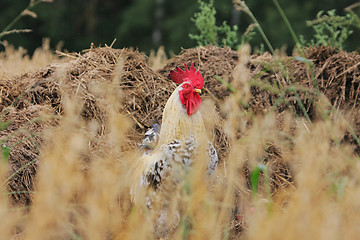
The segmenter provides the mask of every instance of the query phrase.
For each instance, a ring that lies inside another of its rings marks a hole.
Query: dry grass
[[[358,224],[360,220],[360,191],[358,186],[360,182],[360,167],[359,156],[354,152],[353,141],[345,141],[350,131],[349,126],[356,127],[350,119],[357,120],[358,112],[333,109],[329,114],[328,107],[332,98],[321,95],[314,104],[314,116],[322,116],[309,122],[303,117],[296,117],[290,107],[300,112],[290,93],[288,108],[283,107],[275,111],[257,111],[243,106],[245,101],[255,105],[254,92],[265,95],[266,99],[275,98],[271,91],[265,92],[253,86],[254,73],[253,56],[249,56],[249,49],[244,47],[236,57],[237,63],[227,75],[234,89],[234,94],[222,88],[216,89],[223,94],[223,101],[216,103],[220,111],[222,129],[230,142],[227,146],[228,156],[222,160],[216,182],[209,187],[198,174],[199,170],[195,168],[178,192],[169,195],[182,203],[182,219],[172,234],[171,239],[358,239],[360,235]],[[129,188],[133,183],[132,174],[139,157],[139,152],[127,148],[129,135],[144,122],[138,122],[125,110],[135,106],[129,99],[125,88],[117,88],[127,79],[125,86],[141,86],[140,77],[153,81],[166,81],[156,72],[157,79],[142,74],[149,71],[143,61],[135,69],[131,63],[138,54],[119,52],[111,66],[107,61],[99,63],[109,55],[95,54],[97,50],[86,54],[94,54],[92,58],[79,57],[71,63],[81,62],[84,70],[75,73],[66,68],[58,68],[51,78],[56,80],[56,88],[61,89],[58,111],[52,112],[45,109],[34,110],[28,106],[16,105],[16,109],[23,109],[21,114],[17,111],[6,114],[1,120],[14,119],[18,116],[27,116],[28,120],[41,116],[41,140],[34,138],[34,142],[42,147],[38,148],[40,154],[36,164],[37,172],[32,204],[25,208],[9,205],[9,193],[4,189],[0,199],[0,217],[7,220],[0,222],[1,239],[152,239],[154,226],[151,216],[143,201],[136,204],[130,200]],[[258,192],[254,194],[249,187],[249,171],[255,170],[260,163],[266,164],[268,171],[261,173]],[[85,105],[91,98],[101,102],[101,111],[106,112],[106,118],[87,118],[84,114],[84,109],[90,113],[93,105]],[[88,73],[97,70],[97,77],[92,83],[90,92],[81,91],[74,94],[74,85],[88,84],[81,76],[93,76]],[[11,171],[9,163],[0,160],[0,183],[5,183]],[[189,53],[189,58],[200,56],[200,66],[204,67],[206,56],[210,50],[197,49]],[[283,80],[273,64],[275,75],[266,72],[259,77],[270,81]],[[280,168],[275,164],[285,164],[294,180],[290,182],[282,172],[277,172]],[[210,80],[211,68],[204,76],[215,86],[214,80]],[[104,72],[92,67],[101,65]],[[147,113],[157,116],[150,107]],[[318,74],[326,80],[324,70]],[[154,67],[163,65],[153,60]],[[33,139],[32,135],[22,131],[24,135]]]
[[[30,57],[26,50],[22,48],[15,49],[12,45],[9,45],[5,40],[3,43],[6,51],[0,52],[0,74],[1,78],[10,78],[14,76],[38,70],[38,69],[46,66],[50,63],[54,64],[55,63],[61,62],[61,58],[50,49],[50,41],[44,38],[42,47],[40,47],[34,51],[33,55]]]

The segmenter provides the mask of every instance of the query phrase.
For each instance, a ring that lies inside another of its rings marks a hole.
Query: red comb
[[[175,70],[171,70],[169,75],[170,77],[175,83],[180,84],[184,82],[188,82],[195,86],[196,88],[200,89],[203,87],[204,83],[203,78],[200,72],[195,70],[194,64],[192,63],[190,68],[189,70],[186,63],[184,64],[185,68],[184,71],[182,70],[178,67],[176,67],[176,72]]]

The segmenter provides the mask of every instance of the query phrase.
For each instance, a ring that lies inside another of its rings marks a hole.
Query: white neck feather
[[[158,146],[161,146],[163,144],[167,144],[171,141],[176,140],[183,140],[190,135],[194,135],[196,137],[206,134],[205,128],[202,116],[199,110],[191,116],[187,115],[186,108],[181,102],[179,96],[179,91],[181,88],[181,86],[177,87],[168,100],[163,111],[162,124],[160,132],[159,142]]]

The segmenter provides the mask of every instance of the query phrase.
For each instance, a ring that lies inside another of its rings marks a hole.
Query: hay
[[[144,130],[152,124],[152,121],[161,119],[162,110],[165,100],[170,95],[173,88],[169,82],[147,66],[145,55],[136,51],[132,51],[127,49],[119,50],[108,48],[99,48],[90,50],[84,54],[79,56],[77,60],[70,65],[73,66],[69,69],[72,89],[75,89],[80,84],[84,87],[85,103],[86,108],[84,109],[83,116],[87,119],[95,118],[103,122],[104,114],[100,108],[99,113],[94,109],[98,108],[97,103],[97,93],[93,91],[91,86],[96,80],[101,87],[103,81],[110,82],[114,76],[114,69],[119,59],[124,58],[125,62],[121,74],[119,84],[124,96],[123,105],[124,103],[124,113],[128,113],[135,122],[138,129]]]
[[[2,121],[11,121],[11,124],[4,130],[0,132],[0,141],[7,139],[4,145],[10,148],[9,163],[10,167],[9,172],[9,176],[14,175],[8,181],[8,190],[11,197],[12,203],[24,205],[29,204],[32,198],[34,189],[33,186],[33,180],[37,170],[38,163],[37,159],[40,153],[40,146],[42,142],[42,138],[41,135],[44,130],[56,124],[57,119],[51,118],[46,118],[46,115],[53,115],[53,110],[50,106],[42,105],[33,105],[19,110],[13,107],[8,107],[2,113]]]
[[[36,72],[26,74],[9,79],[0,79],[0,112],[9,111],[2,120],[11,119],[15,121],[0,136],[3,139],[17,129],[22,128],[35,133],[40,133],[57,122],[55,121],[26,124],[30,119],[38,117],[40,112],[48,108],[55,116],[63,114],[63,93],[72,94],[82,105],[81,116],[87,121],[97,121],[100,125],[99,136],[106,134],[105,125],[107,118],[105,97],[100,90],[104,83],[109,83],[115,78],[119,78],[119,87],[123,95],[123,105],[121,111],[134,121],[133,131],[129,132],[128,148],[134,148],[141,140],[146,129],[155,122],[161,122],[162,112],[168,98],[176,86],[167,77],[169,71],[175,67],[193,63],[202,72],[205,82],[203,98],[214,99],[218,110],[226,97],[230,95],[230,90],[214,77],[218,76],[231,84],[233,80],[232,73],[238,62],[238,53],[228,48],[210,46],[183,50],[181,54],[169,60],[165,67],[155,71],[149,67],[145,55],[135,50],[105,48],[92,48],[80,54],[65,54],[68,60],[58,64],[51,65]],[[324,47],[306,49],[306,57],[313,61],[315,75],[318,80],[315,86],[311,77],[311,73],[306,65],[289,57],[279,59],[267,53],[259,56],[251,56],[248,65],[252,77],[258,81],[285,89],[295,83],[305,91],[299,91],[299,96],[311,120],[316,120],[317,115],[314,105],[318,97],[313,91],[318,85],[320,90],[336,108],[355,109],[359,104],[359,84],[360,78],[358,65],[360,58],[358,53],[349,53]],[[277,111],[279,122],[283,113],[290,108],[299,116],[305,116],[296,100],[293,92],[288,92],[283,96],[285,101],[274,106],[281,93],[273,92],[252,82],[250,99],[248,109],[256,114],[266,113],[271,109]],[[12,170],[10,174],[37,158],[42,135],[37,135],[11,148],[10,161]],[[282,162],[280,148],[270,146],[266,158],[273,173],[273,185],[274,189],[287,184],[293,180],[288,166]],[[9,191],[33,191],[32,181],[36,173],[37,163],[36,160],[13,177],[9,183]],[[225,117],[219,114],[220,121],[215,127],[213,141],[221,159],[225,159],[231,143],[221,127]],[[31,194],[12,194],[14,202],[27,203],[31,200]],[[347,134],[345,141],[355,144],[355,149],[359,154],[359,148],[351,134]],[[9,140],[6,144],[11,144],[24,138],[26,134]],[[360,125],[358,120],[354,126],[356,134],[360,134]],[[117,64],[123,60],[123,71],[116,71]]]
[[[346,52],[342,50],[338,50],[324,47],[319,47],[317,48],[313,48],[307,49],[307,58],[313,61],[315,66],[315,76],[318,81],[319,88],[330,100],[332,104],[335,108],[344,108],[349,107],[354,110],[359,104],[360,76],[360,56],[358,52]]]
[[[347,52],[322,46],[305,49],[305,57],[313,63],[313,70],[303,62],[298,61],[291,57],[284,57],[279,59],[267,54],[261,56],[253,57],[250,65],[252,76],[260,79],[269,83],[273,86],[275,84],[284,90],[295,84],[298,86],[298,92],[309,117],[315,121],[317,116],[314,108],[313,103],[319,100],[319,96],[316,94],[317,90],[328,98],[330,102],[335,108],[349,109],[354,109],[359,105],[360,75],[359,65],[360,59],[360,55],[356,52]],[[258,87],[252,87],[252,93],[253,97],[249,104],[255,109],[258,104],[262,103],[264,110],[269,109],[280,96],[280,95],[261,89]],[[294,98],[294,93],[285,93],[285,102],[290,104],[299,116],[303,116],[304,114],[299,107]],[[284,104],[279,104],[276,109],[281,112],[286,108]]]
[[[313,66],[306,64],[291,57],[286,57],[278,58],[266,53],[260,56],[253,56],[250,61],[249,65],[252,77],[258,80],[258,84],[251,87],[252,96],[249,102],[250,108],[254,113],[266,113],[271,109],[280,114],[287,110],[291,110],[297,116],[303,117],[307,116],[311,121],[316,121],[323,118],[323,110],[338,109],[345,113],[350,112],[352,116],[349,122],[353,124],[354,133],[348,131],[344,137],[344,141],[350,143],[354,148],[356,154],[360,154],[359,146],[353,134],[359,136],[360,131],[357,114],[355,113],[359,107],[360,79],[360,72],[359,68],[360,56],[358,52],[348,52],[323,46],[318,46],[304,49],[305,57],[312,62]],[[304,112],[296,98],[295,91],[287,91],[294,86],[306,112]],[[276,86],[282,91],[280,92],[272,92],[266,88]],[[283,101],[277,102],[282,97]],[[266,86],[262,85],[264,82]]]
[[[360,79],[358,66],[360,61],[360,55],[356,52],[349,53],[327,47],[314,47],[305,49],[306,58],[313,62],[313,70],[303,62],[290,57],[275,57],[268,53],[250,56],[248,65],[252,79],[250,83],[251,97],[246,108],[255,115],[268,113],[270,111],[275,111],[280,129],[283,115],[286,111],[290,111],[299,117],[308,116],[311,121],[315,121],[320,117],[316,106],[324,95],[335,108],[355,110],[359,103],[359,83]],[[216,75],[232,85],[233,81],[232,73],[239,58],[238,53],[228,48],[222,48],[211,46],[183,50],[181,54],[170,60],[166,66],[159,71],[164,76],[176,66],[181,66],[185,63],[189,64],[193,62],[203,74],[205,82],[205,90],[204,98],[209,97],[215,100],[219,109],[226,97],[232,92],[217,80]],[[272,182],[273,190],[287,185],[293,181],[292,173],[288,164],[282,161],[281,150],[270,143],[270,147],[263,159],[268,159],[266,163],[272,171]],[[215,133],[214,142],[221,159],[226,158],[230,144],[221,124],[224,120],[224,116],[220,114],[220,124],[215,126]],[[343,140],[350,143],[354,146],[356,153],[360,154],[359,147],[351,133],[347,132]],[[360,135],[357,118],[353,120],[355,127],[355,134]],[[289,91],[294,85],[297,92]],[[318,81],[314,82],[312,77],[313,73]],[[304,108],[298,103],[297,94]],[[268,87],[272,88],[276,87],[279,91],[273,91]],[[238,133],[239,139],[245,133]],[[293,127],[289,134],[293,133]]]
[[[114,69],[120,58],[124,58],[124,68],[120,77],[120,87],[124,96],[124,113],[128,114],[134,121],[139,132],[145,131],[147,127],[151,126],[154,121],[161,121],[162,109],[168,97],[174,88],[174,85],[161,76],[150,69],[147,65],[145,56],[137,51],[133,51],[126,49],[97,48],[88,50],[83,54],[72,54],[67,56],[75,59],[64,63],[50,66],[32,74],[26,74],[14,79],[5,80],[0,82],[1,96],[0,110],[9,105],[15,101],[14,107],[21,109],[36,104],[46,104],[52,106],[58,115],[63,113],[61,103],[65,85],[69,94],[73,94],[83,101],[84,106],[81,114],[85,120],[97,119],[103,125],[106,120],[106,114],[101,102],[103,98],[98,88],[101,88],[103,82],[111,82],[114,77]]]
[[[209,46],[205,47],[202,47],[190,49],[184,49],[180,55],[176,56],[172,59],[170,59],[166,66],[159,71],[164,77],[168,75],[169,71],[173,69],[177,66],[182,68],[185,62],[189,67],[192,62],[202,74],[205,82],[204,89],[204,95],[212,97],[215,101],[223,99],[230,94],[230,90],[225,86],[221,84],[215,77],[215,75],[225,80],[230,83],[232,83],[232,73],[237,64],[238,60],[238,56],[237,52],[232,50],[229,48],[222,48],[214,46]]]
[[[13,114],[7,114],[3,120],[10,119],[15,119],[13,129],[22,128],[22,124],[35,117],[37,112],[30,111],[34,105],[50,107],[55,116],[63,114],[62,100],[64,92],[75,97],[83,106],[80,114],[87,121],[96,120],[100,125],[99,136],[106,134],[105,124],[107,119],[106,106],[103,101],[105,97],[100,90],[103,83],[111,82],[114,77],[114,70],[119,59],[124,59],[123,71],[120,71],[119,84],[124,96],[122,111],[135,121],[134,131],[129,133],[128,148],[134,148],[140,142],[147,127],[151,126],[154,121],[161,121],[162,110],[175,85],[150,69],[147,65],[145,56],[137,51],[125,49],[119,49],[103,48],[90,49],[81,54],[72,54],[68,56],[74,60],[49,66],[34,73],[25,74],[14,79],[1,79],[0,83],[1,95],[0,109],[3,115],[11,107]],[[11,148],[10,162],[14,172],[22,166],[37,158],[39,154],[40,135],[33,138],[36,144],[19,144]],[[9,189],[11,191],[22,191],[26,189],[33,190],[32,184],[36,171],[36,163],[34,162],[22,170],[27,173],[25,180],[21,172],[16,174]],[[27,194],[17,195],[12,195],[14,202],[29,202],[31,196]],[[49,126],[35,123],[30,129],[35,132],[41,132]],[[8,136],[12,131],[3,131],[2,138]],[[27,110],[32,116],[26,116]],[[18,138],[10,138],[12,142]],[[18,184],[19,188],[15,189]]]

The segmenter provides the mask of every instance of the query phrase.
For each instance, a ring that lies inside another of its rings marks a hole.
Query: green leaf
[[[265,172],[267,170],[267,166],[261,163],[256,166],[256,167],[251,173],[250,177],[252,192],[253,190],[253,194],[257,194],[258,189],[258,185],[259,177],[261,172]]]
[[[257,194],[258,187],[258,183],[260,172],[260,168],[256,167],[251,173],[250,179],[251,181],[251,186],[253,194]]]
[[[5,145],[3,145],[2,148],[2,160],[5,162],[7,162],[9,157],[10,152],[10,148]]]

